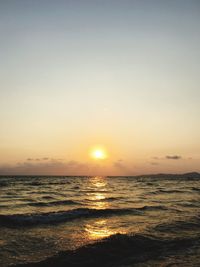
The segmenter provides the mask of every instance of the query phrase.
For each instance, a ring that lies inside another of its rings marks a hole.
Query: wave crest
[[[26,214],[4,215],[0,215],[0,224],[1,226],[12,227],[27,226],[31,226],[41,224],[45,224],[58,223],[65,222],[71,220],[80,218],[97,217],[113,215],[121,215],[129,213],[133,213],[133,209],[97,209],[81,208],[77,208],[79,209],[74,209],[66,211],[52,212],[36,214]],[[135,212],[137,211],[136,209]]]
[[[132,265],[137,263],[156,258],[163,255],[170,255],[175,249],[179,250],[188,248],[195,244],[196,239],[162,239],[154,238],[151,236],[147,236],[140,234],[133,235],[121,234],[116,234],[97,242],[79,248],[75,250],[71,250],[60,252],[55,256],[47,259],[38,263],[34,263],[19,265],[14,267],[58,267],[70,266],[79,267],[86,266],[90,267],[97,266],[97,267],[104,266],[124,266],[128,264]]]

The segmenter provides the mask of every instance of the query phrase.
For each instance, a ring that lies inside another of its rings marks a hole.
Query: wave
[[[77,208],[79,209],[74,209],[66,211],[50,212],[46,213],[34,214],[26,214],[4,215],[0,215],[0,226],[12,227],[25,226],[30,226],[42,224],[60,223],[76,219],[83,218],[94,217],[98,217],[116,215],[121,215],[129,213],[133,213],[133,209],[97,209],[81,208]],[[136,208],[134,211],[137,212]]]
[[[178,203],[179,206],[186,207],[192,207],[190,208],[194,207],[194,208],[198,207],[198,209],[200,205],[199,201],[193,200],[193,202],[187,202],[183,201],[180,203]]]
[[[170,189],[161,189],[153,191],[152,191],[146,194],[148,195],[152,195],[167,194],[184,194],[187,192],[185,191],[180,190],[172,189],[174,190]]]
[[[186,193],[186,191],[184,191],[176,189],[161,189],[157,191],[160,193],[165,193],[169,194],[172,193],[170,194],[175,193]]]
[[[192,187],[192,190],[195,191],[200,192],[200,188],[194,187]]]
[[[8,183],[5,181],[0,181],[0,187],[4,187],[8,186]]]
[[[142,215],[144,211],[161,209],[166,208],[161,206],[145,206],[138,208],[116,209],[98,209],[82,208],[72,209],[67,211],[49,212],[45,213],[23,214],[4,215],[0,215],[0,226],[9,227],[32,226],[43,224],[61,223],[76,219],[87,218],[99,217],[114,216],[120,216],[128,214],[133,215]]]
[[[38,186],[47,185],[45,183],[38,181],[33,181],[27,184],[30,186]]]
[[[141,210],[143,210],[146,211],[144,210],[148,211],[161,210],[169,210],[169,208],[165,206],[159,205],[157,206],[144,206],[141,208],[139,209]]]
[[[75,250],[69,250],[60,252],[55,256],[47,259],[38,263],[32,263],[28,264],[16,265],[15,267],[58,267],[70,266],[79,267],[86,266],[90,267],[97,266],[97,267],[104,266],[113,266],[117,267],[122,266],[132,266],[138,263],[147,261],[155,259],[161,256],[166,256],[170,255],[176,251],[185,250],[193,246],[198,240],[194,238],[186,239],[188,238],[174,239],[160,239],[145,235],[139,234],[134,235],[120,234],[116,234],[102,240],[89,245],[83,246]]]
[[[113,201],[125,199],[124,197],[105,197],[107,198],[99,199],[94,199],[96,200],[87,198],[84,200],[91,202],[112,202]]]
[[[112,193],[110,192],[112,191],[103,189],[99,190],[95,189],[88,190],[90,189],[84,189],[79,192],[83,193],[87,193],[85,194],[90,193],[88,194],[92,193],[94,194],[103,193]]]
[[[156,226],[155,226],[154,230],[162,232],[173,232],[182,231],[180,230],[187,231],[189,230],[193,231],[197,229],[200,229],[200,218],[199,216],[195,216],[188,221],[177,221],[169,223],[163,223]]]
[[[43,196],[42,199],[55,199],[51,196]]]
[[[75,201],[69,200],[62,200],[64,201],[60,200],[62,201],[58,201],[44,202],[40,202],[28,203],[29,206],[50,206],[65,205],[81,205],[81,204]]]

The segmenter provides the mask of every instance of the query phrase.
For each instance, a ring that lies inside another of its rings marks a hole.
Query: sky
[[[0,0],[0,169],[0,174],[105,175],[132,175],[148,173],[180,173],[200,170],[200,87],[200,2],[196,0],[120,0],[60,0],[56,1],[50,0]],[[103,147],[107,156],[106,159],[95,159],[90,156],[90,151],[96,147]]]

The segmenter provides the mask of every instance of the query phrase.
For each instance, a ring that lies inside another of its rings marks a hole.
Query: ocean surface
[[[192,173],[184,175],[158,175],[134,177],[34,177],[23,176],[0,177],[0,266],[4,267],[12,265],[26,264],[22,266],[111,266],[115,267],[122,266],[137,266],[141,267],[152,266],[200,266],[200,175]],[[27,264],[35,262],[38,264]]]

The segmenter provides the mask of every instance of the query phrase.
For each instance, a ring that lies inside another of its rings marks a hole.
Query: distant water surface
[[[53,256],[61,251],[79,250],[89,244],[98,250],[104,239],[103,244],[108,243],[122,250],[122,255],[126,252],[126,265],[123,262],[123,258],[118,259],[116,264],[114,255],[109,266],[116,266],[200,266],[200,179],[186,176],[178,176],[126,177],[21,177],[0,177],[0,266],[4,267],[14,264],[34,262],[38,262]],[[139,250],[136,256],[131,250]],[[123,249],[127,244],[128,249],[123,253]],[[153,248],[153,253],[148,252],[149,248]],[[123,239],[123,247],[119,247]],[[138,244],[141,248],[134,247]],[[106,252],[109,253],[109,245]]]

